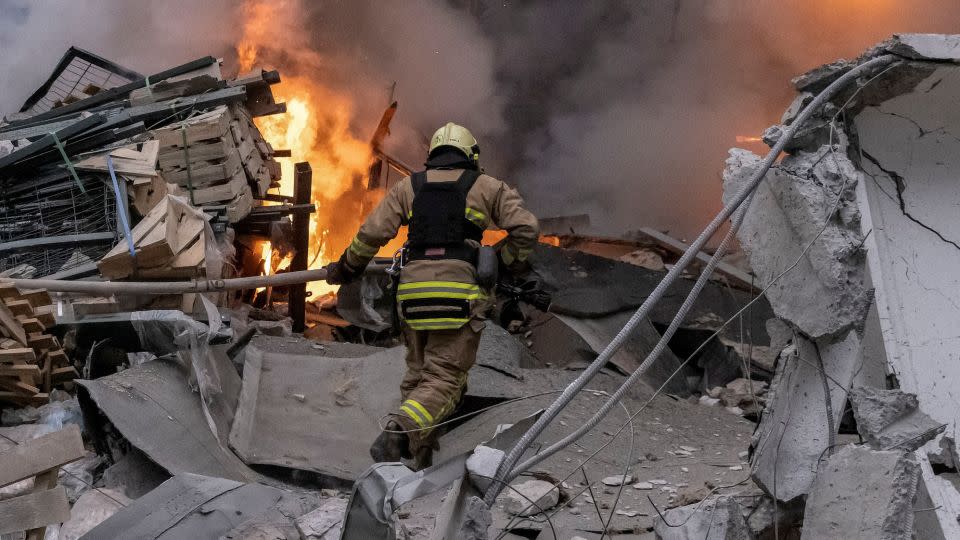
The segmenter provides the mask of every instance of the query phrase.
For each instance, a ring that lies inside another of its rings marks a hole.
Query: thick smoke
[[[776,120],[793,95],[787,81],[805,70],[840,57],[852,57],[895,32],[958,32],[960,7],[956,0],[693,0],[574,2],[555,0],[438,0],[414,2],[286,0],[274,31],[300,36],[266,55],[287,72],[319,78],[332,90],[352,97],[356,135],[367,138],[391,95],[401,104],[388,145],[399,157],[415,165],[422,162],[425,141],[434,128],[449,120],[465,123],[480,137],[483,163],[489,172],[517,185],[541,216],[590,212],[598,233],[617,235],[645,224],[689,237],[719,208],[721,166],[737,135],[755,136]],[[78,44],[140,71],[148,71],[206,54],[224,54],[230,64],[242,9],[228,1],[99,3],[90,1],[53,1],[0,0],[0,67],[0,106],[11,111],[40,83],[67,45]]]

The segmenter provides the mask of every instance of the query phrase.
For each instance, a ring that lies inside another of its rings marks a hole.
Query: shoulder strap
[[[425,184],[427,180],[426,175],[426,171],[415,172],[411,177],[411,180],[414,196],[416,196]]]
[[[457,187],[464,197],[465,198],[481,174],[479,171],[467,169],[463,171],[457,181]]]

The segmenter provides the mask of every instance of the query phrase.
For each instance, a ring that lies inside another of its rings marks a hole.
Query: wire
[[[508,453],[498,468],[495,478],[502,479],[510,475],[524,452],[572,399],[600,370],[620,347],[639,322],[643,320],[719,228],[750,195],[755,190],[786,145],[795,135],[800,127],[831,97],[850,82],[869,70],[888,66],[898,59],[893,55],[885,55],[866,62],[855,67],[835,80],[825,89],[802,111],[775,144],[750,178],[715,217],[689,247],[638,309],[624,327],[581,375],[569,385]],[[487,506],[492,505],[501,488],[499,483],[493,483],[485,494],[484,499]]]

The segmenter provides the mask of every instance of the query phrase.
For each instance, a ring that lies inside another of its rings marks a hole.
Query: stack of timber
[[[0,454],[0,487],[6,492],[17,493],[15,497],[0,501],[0,535],[10,535],[14,533],[26,533],[18,537],[28,540],[42,540],[45,536],[47,526],[70,521],[71,510],[64,486],[58,484],[58,474],[62,466],[83,458],[86,454],[79,428],[74,425],[67,425],[64,429],[15,444],[10,444],[5,440],[3,446],[7,446]]]
[[[220,106],[213,110],[152,132],[160,145],[159,166],[166,182],[177,185],[195,205],[225,205],[227,217],[231,223],[236,223],[248,215],[252,209],[254,196],[265,197],[270,187],[279,186],[280,166],[274,159],[274,150],[261,136],[249,113],[243,106]]]
[[[29,405],[42,405],[48,402],[50,389],[58,386],[69,387],[78,375],[56,337],[46,332],[56,324],[51,298],[46,290],[21,290],[10,284],[0,283],[0,372],[0,401],[22,406]]]
[[[53,95],[67,87],[71,74],[58,67],[48,82],[30,97],[19,113],[8,114],[0,124],[0,274],[16,268],[19,277],[85,278],[100,272],[102,278],[175,280],[205,276],[211,247],[208,236],[199,233],[194,213],[183,222],[165,218],[180,206],[168,203],[172,194],[209,218],[216,245],[229,256],[234,236],[232,227],[276,195],[267,195],[269,188],[279,186],[280,168],[275,157],[289,157],[289,152],[275,151],[263,138],[254,122],[255,117],[286,112],[285,104],[275,102],[270,86],[281,81],[278,72],[258,70],[230,79],[222,76],[219,60],[209,56],[147,76],[103,60],[101,68],[111,73],[115,86],[87,86],[67,96]],[[134,255],[130,254],[127,235],[134,241]],[[72,47],[67,55],[88,54]]]

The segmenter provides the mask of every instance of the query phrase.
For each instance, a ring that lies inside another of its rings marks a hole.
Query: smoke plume
[[[618,235],[634,227],[653,226],[686,237],[697,231],[720,205],[719,170],[737,135],[756,135],[776,120],[793,95],[788,79],[806,70],[839,57],[849,58],[896,32],[957,32],[960,8],[956,0],[693,0],[577,2],[554,0],[438,0],[413,2],[285,0],[271,30],[298,37],[264,56],[290,74],[321,78],[333,92],[352,98],[354,132],[366,139],[390,98],[400,101],[388,147],[406,162],[421,164],[427,136],[446,120],[464,123],[478,135],[486,171],[517,186],[541,216],[590,212],[597,232]],[[207,54],[221,55],[235,64],[236,25],[246,15],[241,5],[227,0],[99,3],[88,0],[0,0],[0,106],[11,112],[40,84],[65,48],[73,43],[145,73]]]

